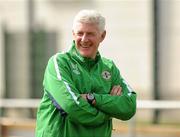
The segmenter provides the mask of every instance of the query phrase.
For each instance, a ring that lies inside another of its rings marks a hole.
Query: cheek
[[[81,42],[82,38],[81,37],[77,37],[76,40],[79,42]]]
[[[74,39],[76,44],[79,44],[81,40],[79,39],[81,38],[76,38]]]

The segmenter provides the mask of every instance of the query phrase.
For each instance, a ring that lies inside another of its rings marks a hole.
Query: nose
[[[88,38],[86,34],[83,34],[82,38],[81,39],[82,42],[87,42],[88,40]]]

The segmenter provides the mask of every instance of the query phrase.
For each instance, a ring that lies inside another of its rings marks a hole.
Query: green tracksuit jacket
[[[74,42],[73,41],[72,48],[67,52],[62,54],[58,53],[51,57],[49,61],[46,69],[43,83],[44,89],[44,95],[40,103],[37,114],[36,133],[36,137],[111,137],[112,125],[112,118],[115,118],[123,120],[128,120],[135,114],[136,110],[136,95],[125,81],[121,76],[119,70],[112,61],[102,57],[98,53],[95,60],[90,59],[82,57],[76,49]],[[91,106],[86,100],[82,98],[80,94],[89,93],[89,92],[94,93],[96,101],[96,106]],[[121,85],[123,94],[120,96],[112,96],[109,94],[111,90],[114,85]]]

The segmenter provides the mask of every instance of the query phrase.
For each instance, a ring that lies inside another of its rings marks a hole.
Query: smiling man
[[[43,83],[44,91],[44,95],[39,106],[37,114],[36,137],[111,137],[112,127],[112,118],[116,118],[122,120],[128,120],[136,113],[136,94],[125,81],[120,74],[119,70],[111,60],[101,57],[98,48],[106,36],[105,25],[105,18],[99,13],[93,10],[81,10],[76,16],[73,23],[73,29],[72,31],[74,40],[73,40],[71,48],[68,52],[62,54],[58,53],[51,57],[46,68]]]
[[[97,22],[97,20],[94,20],[99,17],[96,17],[93,21],[93,18],[90,22],[89,18],[80,18],[80,16],[83,16],[83,12],[82,12],[77,16],[76,17],[74,21],[73,30],[73,34],[77,50],[78,50],[81,55],[85,57],[94,59],[96,56],[98,49],[100,43],[104,40],[106,33],[106,32],[103,28],[104,22]]]

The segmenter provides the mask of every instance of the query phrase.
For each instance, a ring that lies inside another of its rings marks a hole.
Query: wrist
[[[96,100],[94,94],[90,93],[88,93],[87,95],[86,93],[86,98],[89,104],[93,105],[93,107],[96,103]]]

